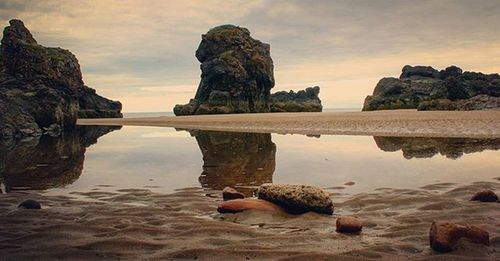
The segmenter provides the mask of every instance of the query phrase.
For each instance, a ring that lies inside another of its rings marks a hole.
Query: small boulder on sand
[[[268,201],[263,200],[259,199],[246,198],[244,199],[237,199],[225,201],[220,204],[216,210],[220,213],[236,213],[241,212],[247,210],[255,210],[276,211],[280,211],[280,212],[284,211],[282,208]]]
[[[453,250],[461,238],[465,237],[466,238],[475,243],[489,245],[489,233],[482,229],[475,226],[461,225],[452,223],[445,221],[438,222],[433,222],[431,226],[429,235],[430,245],[433,250],[440,252],[449,252]]]
[[[31,209],[41,209],[41,204],[38,202],[34,200],[30,199],[24,201],[18,205],[18,208]]]
[[[231,187],[225,187],[222,192],[223,198],[224,200],[241,199],[245,198],[244,194]]]
[[[358,233],[361,231],[363,226],[361,221],[357,218],[353,216],[342,216],[337,218],[336,223],[336,231],[340,233]]]
[[[258,198],[272,202],[280,206],[290,213],[295,214],[299,214],[311,211],[326,214],[332,215],[334,208],[333,203],[328,193],[317,186],[303,185],[275,184],[268,183],[260,186],[257,193]]]
[[[490,202],[496,202],[500,199],[499,198],[493,191],[489,190],[486,190],[478,192],[476,194],[475,193],[471,199],[471,201]]]

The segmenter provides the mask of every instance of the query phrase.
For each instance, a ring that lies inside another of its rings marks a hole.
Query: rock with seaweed
[[[80,68],[77,58],[67,49],[44,47],[37,42],[21,20],[14,19],[9,21],[9,25],[4,30],[0,48],[0,139],[19,139],[34,136],[38,136],[47,131],[61,130],[69,130],[75,127],[77,117],[122,117],[120,103],[109,100],[96,94],[94,90],[84,85]]]
[[[232,25],[222,25],[212,29],[202,36],[202,40],[196,52],[196,57],[201,63],[200,67],[202,72],[200,84],[194,98],[187,105],[176,105],[173,112],[177,115],[234,113],[268,112],[270,91],[274,86],[273,63],[270,54],[270,45],[252,38],[248,29]]]
[[[451,66],[443,70],[439,71],[429,66],[413,66],[407,65],[403,67],[402,72],[399,78],[390,77],[381,79],[376,86],[372,95],[366,97],[363,108],[364,111],[391,109],[445,110],[475,110],[500,109],[500,74],[486,74],[474,72],[464,72],[459,68],[455,66]]]

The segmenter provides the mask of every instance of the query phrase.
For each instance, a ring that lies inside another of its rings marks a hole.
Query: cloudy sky
[[[402,0],[290,1],[280,0],[232,1],[228,0],[124,1],[55,1],[1,0],[0,5],[0,25],[4,27],[12,17],[22,19],[40,44],[47,46],[59,46],[73,52],[79,59],[86,84],[96,89],[104,96],[122,101],[126,112],[170,111],[175,104],[187,102],[195,93],[200,77],[199,64],[194,55],[202,34],[219,24],[234,24],[248,28],[254,38],[270,44],[275,67],[276,85],[272,91],[298,89],[316,85],[321,86],[321,97],[325,108],[360,108],[366,95],[370,94],[378,80],[385,76],[398,76],[404,64],[433,66],[439,69],[454,64],[466,70],[490,73],[500,72],[500,0],[460,0],[410,1]]]

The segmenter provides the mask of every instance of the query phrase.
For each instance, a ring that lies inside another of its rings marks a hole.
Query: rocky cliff
[[[500,75],[496,74],[485,74],[473,72],[464,72],[459,68],[455,66],[451,66],[443,70],[438,71],[429,66],[411,66],[407,65],[402,69],[402,73],[399,78],[384,78],[379,81],[374,90],[373,95],[368,96],[365,100],[363,108],[364,111],[388,109],[407,109],[430,110],[469,110],[500,109]]]
[[[322,110],[321,100],[319,98],[320,87],[316,86],[315,87],[311,87],[304,89],[297,92],[291,91],[287,92],[285,91],[277,92],[271,95],[270,108],[272,112],[321,112]]]
[[[30,32],[24,25],[22,21],[13,19],[4,30],[0,48],[0,138],[4,139],[21,138],[28,136],[36,136],[41,134],[45,131],[64,130],[74,128],[78,116],[83,117],[121,117],[121,104],[107,99],[96,94],[94,90],[84,85],[78,60],[70,51],[59,48],[50,48],[39,45]]]
[[[310,108],[316,111],[318,107],[318,99],[319,88],[308,91],[299,91],[299,93],[278,93],[275,97],[279,102],[273,106],[273,100],[269,91],[274,87],[273,62],[270,55],[270,45],[252,38],[248,29],[232,25],[222,25],[214,28],[202,36],[202,40],[196,52],[196,57],[201,63],[201,80],[194,98],[190,100],[188,104],[174,106],[175,115],[219,114],[232,113],[246,113],[263,112],[278,111],[283,111],[289,108],[293,111],[304,111]],[[316,95],[315,99],[308,99],[302,104],[302,96],[312,97]],[[294,100],[282,100],[289,97]]]

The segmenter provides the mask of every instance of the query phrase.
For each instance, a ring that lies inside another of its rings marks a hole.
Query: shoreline
[[[78,119],[77,125],[86,125],[131,126],[143,126],[166,127],[219,131],[242,132],[299,134],[321,135],[325,134],[340,135],[394,136],[399,137],[439,137],[462,138],[500,138],[500,110],[482,111],[427,111],[405,110],[386,110],[384,111],[354,112],[318,112],[296,113],[270,113],[236,114],[203,115],[189,116],[169,116],[138,118]]]

